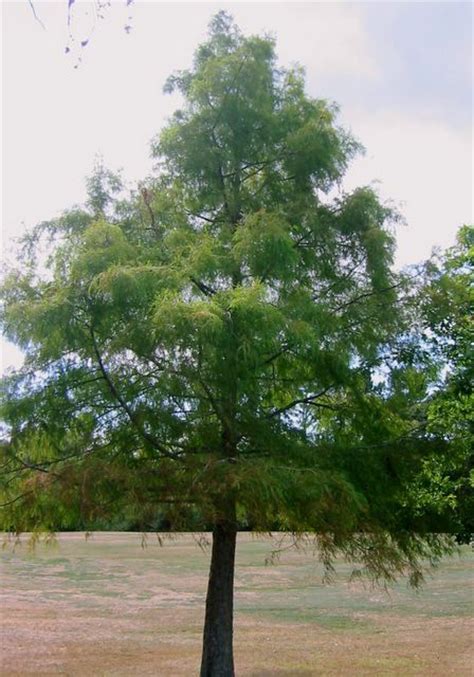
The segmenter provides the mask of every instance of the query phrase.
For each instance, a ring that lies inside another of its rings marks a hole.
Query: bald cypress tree
[[[417,419],[392,381],[393,347],[403,331],[398,302],[402,281],[391,270],[394,242],[389,226],[396,216],[367,186],[350,193],[335,192],[360,145],[337,124],[337,107],[306,95],[302,69],[277,69],[273,39],[243,36],[224,12],[211,21],[209,39],[197,49],[192,69],[171,76],[165,90],[181,92],[183,103],[152,145],[158,171],[125,199],[117,179],[101,168],[89,182],[90,203],[36,229],[26,240],[20,268],[4,280],[4,333],[26,352],[25,366],[5,379],[3,415],[8,433],[4,445],[4,526],[13,529],[56,529],[72,523],[88,527],[112,515],[132,514],[145,530],[159,511],[176,529],[192,523],[212,527],[212,555],[205,616],[202,677],[234,675],[232,642],[234,556],[239,523],[258,531],[279,530],[314,536],[327,568],[339,552],[376,580],[406,573],[419,580],[421,558],[442,552],[442,540],[412,531],[403,503],[404,487],[424,452]],[[34,258],[41,245],[50,251],[46,273]]]

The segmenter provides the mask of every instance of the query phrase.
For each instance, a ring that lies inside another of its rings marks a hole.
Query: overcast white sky
[[[25,229],[84,199],[84,178],[90,171],[98,152],[112,169],[123,167],[125,177],[135,181],[150,172],[149,141],[177,105],[177,98],[162,94],[162,85],[173,70],[189,67],[195,47],[204,39],[209,18],[221,8],[229,10],[245,33],[274,33],[281,65],[299,62],[306,67],[308,93],[337,101],[341,106],[341,120],[367,148],[366,156],[356,161],[347,176],[346,189],[378,180],[380,193],[400,205],[408,224],[398,231],[397,265],[413,263],[428,257],[433,247],[452,245],[458,226],[472,221],[472,5],[468,2],[323,2],[301,3],[294,2],[188,3],[135,2],[128,10],[124,0],[113,2],[104,21],[98,23],[87,47],[82,50],[82,64],[75,70],[76,53],[63,53],[68,40],[67,1],[33,3],[45,29],[34,19],[27,0],[3,3],[2,128],[3,143],[2,214],[3,251],[6,256],[13,238]],[[76,41],[89,37],[94,4],[82,1],[73,5],[72,28]],[[3,368],[18,362],[17,352],[3,343]],[[132,32],[123,31],[131,14]]]

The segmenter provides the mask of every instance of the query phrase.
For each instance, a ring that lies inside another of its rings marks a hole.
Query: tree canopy
[[[435,559],[450,546],[425,528],[410,500],[410,484],[437,442],[427,436],[416,405],[425,394],[429,378],[404,347],[409,326],[402,302],[409,281],[392,269],[396,213],[368,186],[346,193],[339,186],[351,159],[363,149],[337,122],[337,106],[306,94],[303,68],[277,68],[274,40],[267,37],[244,37],[222,11],[212,19],[208,40],[197,49],[191,69],[171,75],[164,90],[181,92],[184,102],[152,144],[157,172],[126,195],[117,177],[101,167],[89,181],[89,203],[38,227],[24,242],[19,268],[7,276],[3,288],[3,325],[6,336],[26,352],[25,366],[6,378],[2,412],[8,433],[3,448],[5,527],[15,530],[60,528],[75,522],[87,527],[98,519],[133,512],[143,529],[149,529],[159,509],[173,527],[212,527],[216,543],[240,526],[262,531],[277,530],[314,534],[327,569],[338,552],[378,581],[406,573],[419,583],[423,558]],[[230,660],[222,673],[209,656],[201,674],[233,674]],[[220,560],[233,575],[233,554]],[[38,252],[48,251],[47,266]],[[216,601],[208,597],[208,613]]]

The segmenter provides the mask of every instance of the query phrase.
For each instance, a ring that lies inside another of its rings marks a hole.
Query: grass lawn
[[[1,568],[1,675],[152,675],[178,677],[198,674],[209,552],[203,552],[190,534],[175,536],[161,547],[153,535],[148,536],[146,549],[141,547],[141,534],[96,532],[87,542],[82,534],[59,534],[57,546],[39,546],[31,553],[25,540],[13,552],[10,545],[3,550]],[[420,592],[413,592],[402,582],[386,592],[347,581],[348,567],[340,564],[338,582],[329,586],[322,584],[322,567],[311,555],[293,551],[284,552],[278,565],[264,564],[274,545],[271,540],[239,534],[236,581],[235,654],[237,675],[268,677],[308,677],[314,675],[343,675],[458,676],[474,674],[473,577],[474,553],[464,546],[460,556],[444,561]]]

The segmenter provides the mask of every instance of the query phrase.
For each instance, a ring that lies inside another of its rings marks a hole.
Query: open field
[[[179,677],[197,674],[209,554],[201,551],[190,535],[180,535],[161,547],[150,534],[146,549],[141,548],[141,534],[96,533],[86,542],[83,534],[60,534],[57,547],[40,546],[31,554],[25,542],[13,551],[7,547],[2,554],[1,579],[2,662],[0,671],[3,676],[33,674],[90,675],[152,675]],[[289,550],[277,565],[265,565],[265,558],[272,549],[271,541],[240,533],[237,558],[235,647],[237,674],[258,677],[307,677],[314,675],[437,675],[473,675],[473,571],[474,555],[468,547],[463,548],[461,557],[446,560],[420,593],[412,592],[402,581],[388,593],[347,583],[347,567],[340,565],[341,579],[331,587],[321,584],[322,569],[313,556]]]

